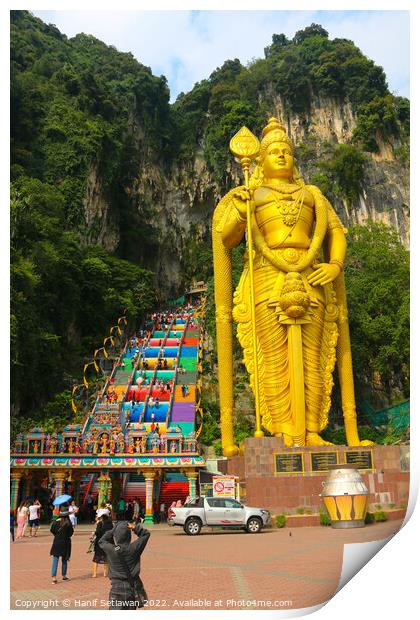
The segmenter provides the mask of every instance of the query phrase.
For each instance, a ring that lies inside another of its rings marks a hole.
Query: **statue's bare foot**
[[[360,440],[357,435],[357,437],[355,437],[347,438],[347,445],[350,447],[371,446],[376,444],[375,443],[369,440]]]
[[[294,445],[294,441],[292,436],[285,434],[283,434],[283,439],[285,448],[286,447],[293,447]]]
[[[239,451],[239,448],[235,445],[229,445],[223,448],[223,455],[229,457],[238,455]]]
[[[306,445],[309,446],[314,446],[333,445],[332,443],[324,440],[320,437],[320,435],[314,432],[307,432],[306,435]]]

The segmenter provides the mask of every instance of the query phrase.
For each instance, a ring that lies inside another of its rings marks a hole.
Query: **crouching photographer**
[[[140,575],[140,557],[150,537],[150,532],[143,527],[141,521],[130,523],[123,521],[117,523],[113,529],[105,533],[99,541],[99,545],[106,555],[109,566],[109,576],[111,583],[111,589],[109,595],[109,609],[134,609],[143,607],[147,601],[147,596]],[[138,537],[131,543],[132,531]]]

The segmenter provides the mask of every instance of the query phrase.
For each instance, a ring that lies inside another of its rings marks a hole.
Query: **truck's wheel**
[[[184,530],[187,535],[191,535],[192,536],[200,534],[201,529],[202,525],[200,519],[193,517],[189,519],[185,525]]]
[[[251,517],[248,521],[247,523],[246,530],[248,533],[258,533],[261,531],[262,527],[262,520],[258,517]]]

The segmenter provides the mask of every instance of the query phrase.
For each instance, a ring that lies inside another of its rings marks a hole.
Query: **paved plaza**
[[[373,524],[361,529],[339,530],[323,527],[266,530],[256,536],[241,532],[205,531],[198,537],[188,537],[179,529],[166,526],[151,526],[152,535],[142,557],[142,577],[150,600],[149,609],[182,609],[299,608],[320,604],[333,596],[340,578],[344,543],[353,543],[383,539],[395,533],[401,526],[401,521],[390,521],[383,523]],[[26,538],[11,544],[11,609],[57,608],[80,609],[102,609],[106,606],[110,580],[102,576],[102,567],[98,566],[98,578],[91,578],[92,554],[86,554],[91,527],[80,525],[73,536],[72,558],[69,564],[69,581],[63,582],[59,571],[57,585],[52,585],[50,574],[51,559],[49,555],[52,537],[47,527],[41,528],[36,539]]]

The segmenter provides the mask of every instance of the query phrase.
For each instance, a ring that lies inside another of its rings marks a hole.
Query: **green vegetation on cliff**
[[[372,385],[376,388],[378,397],[377,408],[389,399],[391,405],[409,397],[409,358],[410,336],[409,322],[410,266],[409,253],[402,245],[395,230],[384,225],[370,222],[367,226],[354,226],[350,228],[348,238],[348,250],[345,270],[353,359],[359,398],[372,393]]]
[[[156,78],[129,54],[121,54],[90,36],[79,35],[70,41],[53,26],[48,26],[24,11],[11,11],[11,154],[12,160],[11,225],[11,369],[13,410],[35,416],[50,398],[59,410],[60,397],[53,399],[56,392],[70,387],[74,379],[79,381],[83,359],[96,349],[118,316],[127,308],[132,320],[138,322],[155,301],[151,272],[125,259],[133,254],[130,244],[147,243],[147,230],[112,254],[99,246],[80,242],[88,231],[85,198],[88,174],[95,168],[103,190],[117,217],[124,221],[129,205],[124,191],[137,173],[137,163],[128,130],[129,119],[134,109],[141,110],[146,148],[165,151],[167,144],[163,131],[168,117],[168,90],[164,78]]]
[[[34,412],[59,390],[71,386],[71,376],[80,379],[82,359],[99,346],[110,327],[125,309],[137,323],[154,301],[151,273],[129,262],[111,255],[98,245],[81,245],[77,234],[66,226],[64,199],[60,191],[54,186],[29,177],[21,177],[12,184],[11,217],[11,393],[14,406],[26,412]]]
[[[186,154],[193,151],[199,137],[203,140],[206,159],[209,166],[222,178],[231,159],[228,148],[229,140],[241,124],[245,124],[258,135],[273,107],[269,103],[280,97],[285,107],[286,117],[291,111],[303,115],[309,112],[313,101],[320,98],[349,102],[357,119],[357,126],[354,136],[354,141],[366,151],[378,151],[378,139],[400,138],[402,142],[408,140],[409,120],[409,103],[407,99],[390,94],[383,69],[364,56],[352,41],[345,39],[330,40],[326,31],[319,25],[314,24],[298,32],[291,41],[283,35],[273,35],[272,44],[265,48],[265,59],[257,59],[244,66],[236,59],[227,61],[210,75],[209,79],[196,84],[190,93],[179,95],[174,107],[182,119],[182,140]]]

